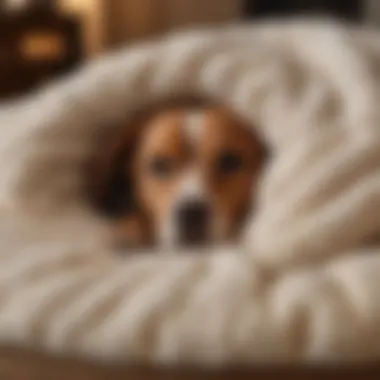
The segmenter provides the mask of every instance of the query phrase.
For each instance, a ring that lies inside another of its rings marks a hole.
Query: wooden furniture
[[[126,379],[133,380],[268,380],[377,380],[380,376],[380,367],[378,363],[369,363],[365,365],[328,366],[324,368],[316,366],[304,367],[243,367],[225,370],[208,370],[196,369],[188,366],[173,368],[165,368],[146,366],[130,366],[119,363],[109,364],[92,362],[70,358],[62,358],[20,350],[1,348],[0,353],[0,378],[5,380],[9,379],[26,380],[118,380]]]
[[[80,25],[79,21],[74,17],[62,16],[52,10],[37,9],[39,10],[11,13],[0,12],[0,100],[6,99],[23,94],[41,84],[71,70],[77,66],[81,60],[82,56]]]

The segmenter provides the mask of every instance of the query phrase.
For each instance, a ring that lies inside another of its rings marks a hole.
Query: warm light
[[[57,0],[58,9],[66,13],[70,13],[79,16],[82,22],[82,26],[85,48],[87,55],[92,56],[102,51],[103,49],[104,35],[104,31],[106,23],[104,19],[104,3],[108,3],[103,0]]]
[[[21,39],[20,44],[20,52],[24,59],[31,61],[59,61],[64,59],[65,51],[65,42],[60,34],[49,33],[41,32],[36,32],[27,35]]]

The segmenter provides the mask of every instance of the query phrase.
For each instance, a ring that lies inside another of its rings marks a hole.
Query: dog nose
[[[192,227],[204,224],[207,218],[208,212],[208,208],[206,203],[201,201],[189,201],[182,205],[179,209],[179,217],[180,223],[186,225],[184,226]]]
[[[201,243],[206,240],[207,236],[207,231],[210,211],[207,203],[203,201],[199,200],[192,200],[184,203],[179,207],[177,215],[178,226],[179,228],[180,239],[182,243],[192,244],[193,243]]]

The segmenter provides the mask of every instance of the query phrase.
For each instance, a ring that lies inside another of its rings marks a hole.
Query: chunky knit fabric
[[[307,20],[184,32],[124,49],[90,64],[79,72],[21,100],[0,106],[0,342],[4,345],[14,345],[107,360],[223,365],[269,361],[304,362],[339,360],[345,361],[373,359],[380,357],[380,249],[377,238],[380,231],[380,33],[329,22]],[[111,250],[107,223],[88,206],[84,189],[84,174],[87,163],[104,132],[139,108],[159,100],[188,94],[204,96],[223,102],[244,117],[263,138],[271,151],[271,160],[262,177],[258,207],[248,224],[239,247],[222,247],[208,254],[158,255],[154,253],[121,256]]]

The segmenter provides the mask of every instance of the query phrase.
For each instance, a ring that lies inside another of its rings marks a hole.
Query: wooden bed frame
[[[230,369],[226,370],[205,370],[190,368],[152,368],[138,366],[108,365],[68,358],[60,358],[29,351],[23,351],[15,349],[3,348],[0,352],[0,379],[5,380],[107,380],[172,380],[176,379],[187,380],[271,380],[279,379],[284,380],[338,380],[342,379],[349,380],[374,380],[380,378],[380,364],[374,363],[365,365],[347,366],[340,366],[325,368],[312,367],[286,368],[274,367]]]

